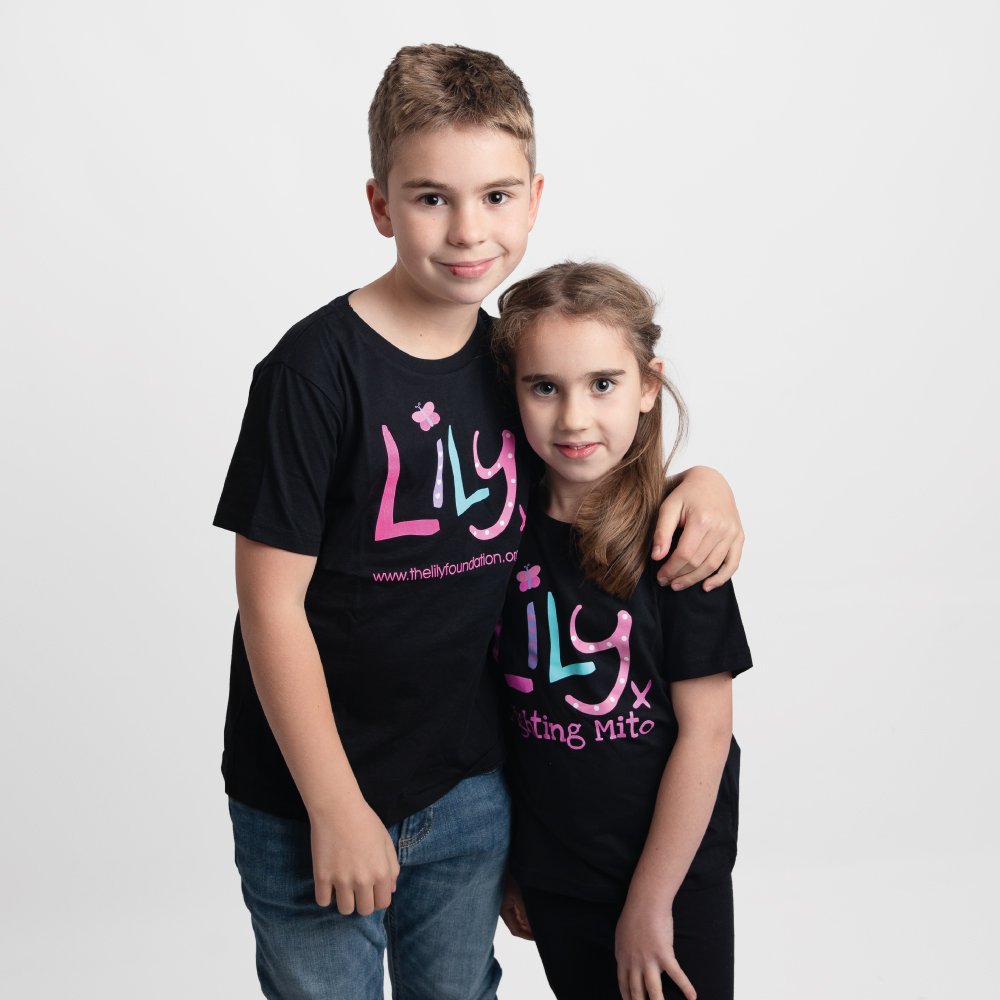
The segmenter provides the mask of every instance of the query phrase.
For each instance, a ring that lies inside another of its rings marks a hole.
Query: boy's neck
[[[448,304],[422,297],[410,288],[395,267],[384,275],[353,293],[349,300],[351,307],[376,332],[399,349],[416,358],[431,360],[449,357],[462,348],[476,326],[480,304]]]

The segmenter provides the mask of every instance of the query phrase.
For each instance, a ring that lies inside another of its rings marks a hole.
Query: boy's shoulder
[[[346,341],[356,340],[357,331],[352,329],[357,319],[348,302],[348,293],[339,296],[292,325],[256,367],[258,371],[270,365],[281,364],[307,377],[311,377],[328,366],[332,358],[343,350]]]
[[[377,332],[355,311],[349,300],[349,292],[335,298],[297,322],[286,332],[272,349],[255,367],[255,376],[269,366],[280,365],[320,385],[331,378],[337,381],[346,373],[352,378],[364,381],[366,372],[377,378],[390,377],[393,370],[404,376],[445,374],[489,355],[489,336],[493,319],[481,309],[476,327],[466,344],[450,358],[432,361],[415,358],[396,347]]]

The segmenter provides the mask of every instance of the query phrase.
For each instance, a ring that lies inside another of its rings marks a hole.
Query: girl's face
[[[641,413],[650,411],[661,389],[659,382],[642,383],[637,361],[622,332],[596,319],[569,318],[556,313],[544,315],[523,334],[514,357],[516,393],[528,443],[549,467],[548,484],[552,498],[575,502],[582,498],[596,481],[622,460],[634,438]],[[663,362],[654,358],[653,367],[661,371]]]

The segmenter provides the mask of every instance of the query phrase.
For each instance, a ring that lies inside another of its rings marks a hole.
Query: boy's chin
[[[506,275],[498,281],[484,279],[463,285],[457,283],[449,286],[445,289],[439,291],[439,297],[452,303],[470,306],[481,306],[482,302],[500,286],[506,279]]]

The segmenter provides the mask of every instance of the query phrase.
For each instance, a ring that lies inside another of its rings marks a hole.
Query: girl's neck
[[[548,517],[566,523],[573,523],[576,519],[581,503],[593,484],[586,484],[566,483],[562,481],[555,480],[551,473],[547,473],[542,485],[543,493],[543,509]]]

